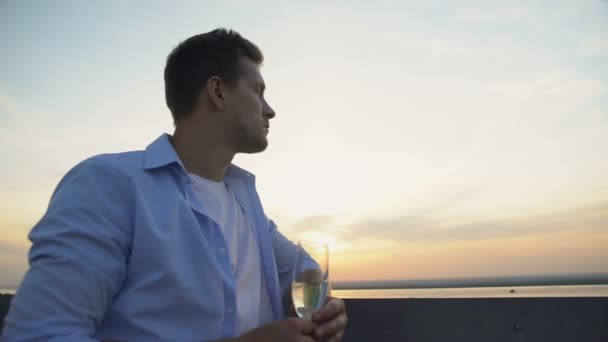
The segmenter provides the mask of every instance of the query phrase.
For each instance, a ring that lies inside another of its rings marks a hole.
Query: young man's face
[[[235,86],[228,89],[226,93],[226,112],[228,116],[228,125],[227,129],[232,131],[227,136],[228,142],[237,152],[250,153],[260,152],[266,149],[268,144],[267,137],[269,130],[269,120],[275,116],[275,112],[269,105],[264,98],[265,84],[257,64],[247,58],[241,57],[239,63],[240,73],[240,77]]]

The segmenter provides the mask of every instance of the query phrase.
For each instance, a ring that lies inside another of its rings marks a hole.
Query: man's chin
[[[262,152],[266,150],[268,146],[268,142],[265,138],[264,141],[262,141],[255,143],[250,143],[245,146],[239,150],[241,153],[252,154],[258,153]]]

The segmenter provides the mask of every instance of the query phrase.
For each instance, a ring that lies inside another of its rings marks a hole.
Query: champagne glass
[[[328,244],[319,243],[306,243],[298,242],[294,264],[292,286],[291,290],[293,303],[298,316],[309,319],[315,311],[321,308],[325,301],[328,290],[329,256]]]

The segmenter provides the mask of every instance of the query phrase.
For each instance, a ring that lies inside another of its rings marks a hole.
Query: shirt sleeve
[[[4,325],[2,341],[94,341],[93,336],[114,296],[121,286],[125,277],[132,236],[132,214],[128,208],[132,200],[127,194],[128,177],[106,161],[90,159],[76,166],[61,181],[53,194],[46,213],[30,232],[29,238],[32,244],[29,254],[29,267],[13,299]]]
[[[276,265],[281,289],[281,295],[284,303],[288,300],[290,300],[290,294],[293,268],[296,254],[297,246],[283,235],[277,228],[276,224],[272,220],[268,219],[268,223]]]
[[[272,246],[275,258],[281,291],[281,295],[284,308],[284,312],[288,312],[288,308],[291,303],[291,289],[294,265],[296,256],[297,246],[280,232],[277,228],[277,225],[271,220],[267,218],[270,235],[271,236]],[[319,268],[317,263],[309,256],[303,262],[311,268]]]

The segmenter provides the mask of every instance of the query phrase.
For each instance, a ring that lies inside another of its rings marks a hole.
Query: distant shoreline
[[[589,285],[608,285],[608,273],[596,273],[592,274],[580,274],[558,275],[534,276],[512,276],[473,278],[457,278],[435,279],[407,280],[363,281],[343,282],[336,282],[332,283],[332,288],[338,290],[373,289],[419,289],[442,288],[466,288],[489,287],[510,287],[533,286],[566,286]]]
[[[510,287],[537,286],[571,286],[594,285],[608,285],[608,273],[591,273],[587,274],[564,274],[535,276],[511,276],[467,278],[426,279],[404,280],[395,280],[336,282],[332,282],[332,288],[335,290],[363,290],[372,289],[376,290],[385,289],[431,289],[456,288]],[[0,293],[5,294],[14,294],[17,287],[7,286],[0,286]]]

